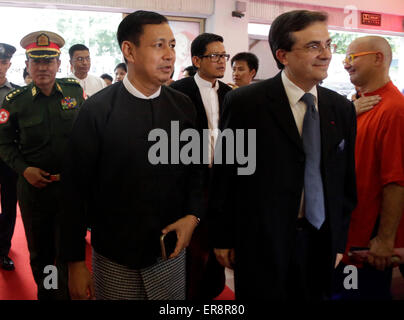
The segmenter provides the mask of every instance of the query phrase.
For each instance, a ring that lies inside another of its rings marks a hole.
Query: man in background
[[[202,138],[204,129],[209,129],[210,139],[206,147],[209,152],[209,163],[205,168],[205,178],[204,182],[207,206],[211,171],[219,121],[222,110],[222,105],[225,95],[232,89],[220,80],[224,75],[229,55],[226,53],[222,36],[210,33],[203,33],[195,38],[191,44],[191,50],[192,62],[198,72],[192,77],[187,77],[172,83],[171,87],[185,94],[193,101],[197,111],[197,128]],[[209,246],[207,225],[206,221],[202,221],[192,240],[187,253],[187,298],[191,300],[212,299],[221,293],[224,288],[225,280],[224,268],[217,263],[213,251]]]
[[[15,268],[14,263],[8,255],[11,247],[11,241],[14,231],[16,216],[17,194],[16,186],[17,176],[13,170],[0,159],[0,189],[1,203],[0,226],[0,266],[6,270],[14,270]],[[11,65],[11,59],[17,48],[4,43],[0,43],[0,109],[2,109],[2,104],[5,97],[9,92],[20,87],[7,81],[7,72]],[[0,122],[4,121],[4,113],[0,115]]]
[[[71,46],[69,50],[71,68],[73,73],[71,76],[76,79],[77,79],[87,96],[89,97],[93,95],[97,92],[106,87],[105,82],[99,77],[89,74],[89,71],[91,67],[91,61],[89,49],[85,45],[81,44],[76,44]]]
[[[113,83],[113,79],[112,76],[111,76],[108,74],[105,73],[100,76],[101,78],[102,79],[103,79],[106,85],[107,86],[111,85]]]
[[[233,69],[232,76],[235,85],[238,87],[244,86],[249,84],[252,82],[258,71],[259,62],[257,56],[252,53],[248,52],[241,52],[232,57],[231,61],[232,71]]]

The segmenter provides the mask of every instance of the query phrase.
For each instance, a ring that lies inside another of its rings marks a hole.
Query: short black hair
[[[233,62],[238,61],[246,61],[247,64],[250,70],[254,70],[258,73],[259,61],[256,55],[252,53],[248,52],[239,52],[241,53],[237,53],[231,60],[231,65],[233,65]]]
[[[139,10],[132,13],[125,17],[121,22],[118,27],[117,38],[120,48],[123,41],[129,41],[135,44],[135,46],[139,46],[139,41],[140,37],[143,33],[143,26],[149,24],[153,24],[155,25],[164,23],[168,23],[167,18],[160,14],[155,12]]]
[[[119,68],[123,69],[126,73],[127,71],[127,67],[126,63],[120,63],[114,68],[114,72],[115,71]]]
[[[189,66],[185,68],[184,68],[183,72],[187,71],[189,76],[191,77],[195,75],[197,71],[197,68],[191,65],[192,66]]]
[[[70,59],[72,59],[75,51],[83,51],[85,50],[89,51],[88,47],[87,47],[83,44],[76,44],[72,46],[69,49],[69,53]]]
[[[107,79],[111,81],[112,83],[113,79],[112,76],[111,76],[108,74],[105,73],[100,76],[102,79]]]
[[[208,45],[213,42],[223,42],[224,41],[222,36],[211,33],[203,33],[199,35],[192,41],[191,46],[191,55],[192,57],[197,56],[201,56],[205,54],[207,45]]]
[[[304,29],[316,22],[327,22],[328,18],[328,14],[326,12],[302,10],[294,10],[281,14],[275,19],[271,25],[269,33],[268,40],[272,53],[279,69],[283,69],[284,65],[276,58],[276,50],[282,49],[286,51],[290,51],[296,40],[292,37],[291,33],[299,31]]]

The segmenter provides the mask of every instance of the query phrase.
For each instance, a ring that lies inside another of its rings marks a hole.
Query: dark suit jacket
[[[294,234],[304,180],[305,155],[302,144],[281,78],[280,72],[276,77],[235,90],[227,95],[224,102],[220,128],[256,129],[256,169],[254,174],[246,176],[238,176],[235,165],[214,165],[211,201],[212,205],[209,214],[211,223],[210,228],[215,248],[236,248],[236,265],[235,269],[236,295],[240,298],[281,299],[286,297],[287,269],[294,240]],[[356,116],[353,104],[337,93],[322,87],[318,86],[318,98],[321,127],[321,139],[322,147],[321,164],[326,210],[326,221],[330,240],[328,253],[322,252],[331,271],[337,252],[344,252],[351,213],[356,204],[356,187],[355,178],[354,147],[356,131]]]
[[[201,95],[198,87],[193,77],[187,77],[174,82],[169,86],[185,94],[189,97],[196,107],[197,111],[197,126],[199,130],[203,129],[208,128],[208,122],[205,109],[203,103]],[[232,90],[231,87],[222,82],[218,80],[219,82],[218,96],[219,102],[219,112],[221,115],[223,101],[226,93]]]
[[[221,293],[225,284],[225,276],[224,269],[217,261],[209,244],[207,226],[206,221],[202,221],[200,225],[195,231],[187,252],[187,300],[208,300],[212,299]],[[187,77],[172,83],[171,87],[185,94],[189,97],[196,107],[197,115],[196,126],[202,138],[202,130],[208,128],[208,122],[200,91],[193,77]],[[221,116],[222,110],[222,106],[225,95],[233,89],[224,83],[219,81],[218,95],[219,107],[219,117]],[[204,188],[207,196],[211,171],[206,164],[204,172]],[[205,199],[207,206],[207,197]],[[203,149],[200,150],[202,155]]]

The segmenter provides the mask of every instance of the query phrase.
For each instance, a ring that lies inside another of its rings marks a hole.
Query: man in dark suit
[[[327,13],[297,10],[285,13],[274,19],[269,35],[269,44],[281,72],[273,78],[235,90],[225,97],[220,129],[255,129],[256,139],[247,143],[256,143],[256,171],[249,175],[237,175],[236,165],[226,164],[214,164],[209,228],[217,257],[221,264],[235,269],[235,287],[237,299],[260,299],[314,301],[324,299],[329,295],[334,269],[342,257],[345,247],[351,212],[356,204],[354,149],[356,126],[355,110],[351,102],[333,91],[317,86],[326,76],[331,57],[331,41],[327,28]]]
[[[226,53],[222,37],[218,35],[209,33],[203,33],[194,39],[191,45],[191,53],[193,65],[197,68],[197,73],[192,77],[184,78],[171,84],[171,87],[187,95],[192,101],[196,107],[197,111],[197,128],[202,138],[203,129],[209,129],[210,135],[208,150],[209,152],[209,166],[206,166],[204,183],[206,195],[208,192],[210,169],[213,159],[214,147],[217,137],[217,130],[220,116],[222,109],[222,103],[227,92],[231,91],[230,87],[218,79],[223,78],[226,68],[226,63],[229,59],[229,54]],[[224,287],[225,281],[224,268],[217,263],[212,249],[209,248],[207,234],[206,224],[203,220],[199,227],[195,232],[187,252],[187,299],[193,300],[200,299],[211,299],[220,294]]]

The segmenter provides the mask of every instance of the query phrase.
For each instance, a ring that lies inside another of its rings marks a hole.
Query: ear
[[[121,50],[123,55],[126,59],[129,63],[130,62],[134,63],[136,56],[136,47],[132,42],[128,41],[123,41],[121,45]]]
[[[281,63],[285,66],[288,65],[287,53],[289,53],[286,50],[282,49],[278,49],[276,52],[276,56],[280,63]]]
[[[382,52],[378,52],[375,54],[376,60],[375,58],[375,63],[378,65],[380,65],[384,63],[385,57],[383,53]]]
[[[256,73],[257,73],[255,69],[253,69],[250,71],[251,75],[251,79],[254,79],[256,75]]]
[[[199,70],[200,66],[201,58],[197,57],[198,56],[193,56],[192,58],[192,62],[196,68],[197,67]]]

